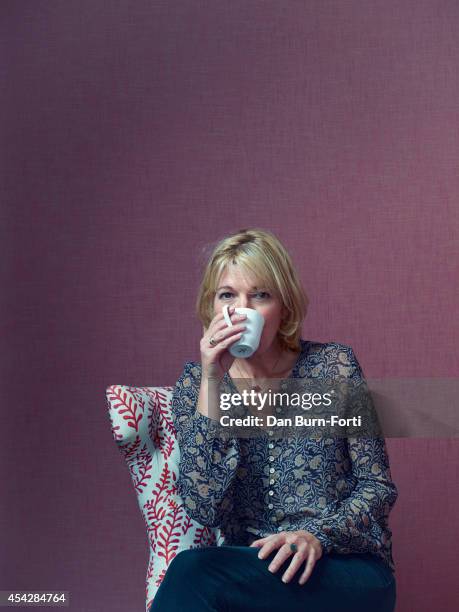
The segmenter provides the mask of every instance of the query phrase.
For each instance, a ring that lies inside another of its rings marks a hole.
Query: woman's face
[[[266,287],[260,286],[255,287],[256,283],[254,277],[245,274],[237,264],[231,264],[226,267],[217,285],[217,290],[214,299],[214,315],[221,313],[224,306],[247,307],[258,311],[264,317],[265,322],[257,354],[262,354],[271,346],[276,337],[283,315],[286,311],[280,299],[273,295]]]

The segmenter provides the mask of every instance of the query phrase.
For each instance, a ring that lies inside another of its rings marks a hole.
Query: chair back
[[[180,452],[171,415],[171,404],[173,387],[134,387],[122,385],[113,385],[106,388],[106,397],[113,438],[126,462],[146,527],[149,546],[149,558],[146,577],[146,612],[148,612],[170,562],[181,550],[224,544],[224,538],[219,528],[204,527],[188,516],[176,486],[180,456]]]

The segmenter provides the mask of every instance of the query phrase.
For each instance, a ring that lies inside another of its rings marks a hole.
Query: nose
[[[250,308],[250,305],[249,300],[247,296],[240,296],[238,300],[237,301],[236,307],[243,308]]]

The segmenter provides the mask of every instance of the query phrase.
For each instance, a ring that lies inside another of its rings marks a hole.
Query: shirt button
[[[275,483],[274,479],[271,479],[270,482],[270,484],[274,484]]]
[[[275,469],[274,468],[270,468],[269,471],[270,473],[274,473],[275,471]]]
[[[274,461],[275,458],[273,456],[269,456],[269,460],[270,462]]]
[[[278,528],[277,526],[277,531],[283,531],[284,527],[283,529],[283,526],[279,526]]]
[[[268,508],[271,509],[273,509],[273,505],[271,502],[269,505],[268,503]]]
[[[279,413],[283,410],[279,407],[277,407],[276,410],[277,413]]]
[[[268,447],[270,448],[268,449],[273,449],[274,448],[274,444],[273,443],[269,443]]]
[[[269,430],[268,433],[269,436],[271,436],[275,433],[271,430]]]
[[[269,490],[269,492],[268,492],[271,497],[274,493],[274,491],[273,490]]]

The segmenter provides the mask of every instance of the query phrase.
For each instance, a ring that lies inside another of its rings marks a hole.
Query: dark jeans
[[[299,585],[298,580],[305,566],[304,562],[288,583],[283,583],[281,577],[291,562],[292,556],[273,574],[268,570],[268,566],[276,554],[277,549],[264,559],[258,559],[259,548],[246,546],[212,546],[181,551],[171,562],[150,608],[150,612],[340,612],[393,612],[395,606],[396,586],[394,575],[382,560],[370,554],[325,554],[317,561],[309,578],[304,585]]]

